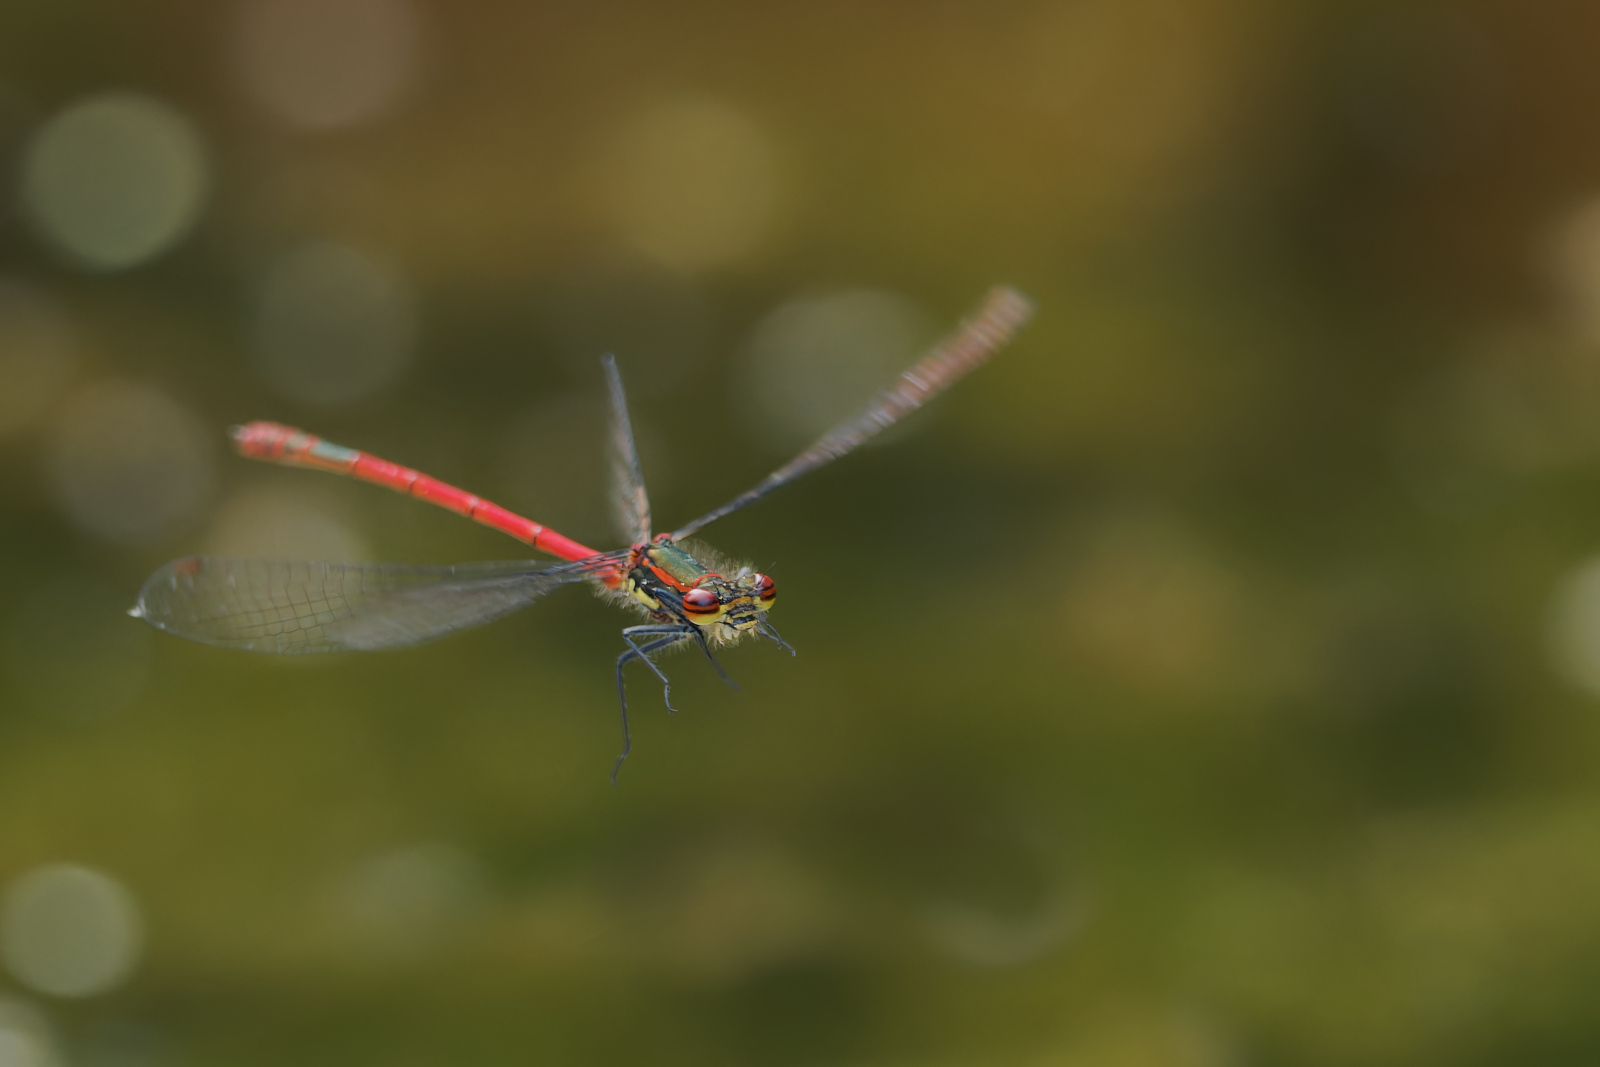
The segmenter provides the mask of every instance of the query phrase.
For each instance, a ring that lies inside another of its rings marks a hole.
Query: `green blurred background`
[[[1461,3],[1097,0],[793,5],[236,0],[221,4],[6,0],[0,22],[0,964],[0,1065],[7,1067],[317,1064],[1407,1065],[1584,1064],[1600,1060],[1600,570],[1600,98],[1600,9],[1567,0]],[[669,529],[741,491],[877,388],[999,281],[1030,293],[1040,313],[1011,350],[875,446],[708,530],[709,541],[777,578],[776,623],[800,655],[747,645],[725,656],[737,694],[691,656],[668,660],[682,714],[668,718],[644,672],[632,674],[636,747],[615,790],[607,777],[619,740],[611,670],[625,616],[574,588],[490,628],[399,653],[279,662],[170,640],[122,615],[149,570],[188,552],[444,563],[525,555],[503,536],[373,487],[231,458],[223,429],[249,418],[278,419],[428,471],[602,548],[615,546],[604,510],[599,354],[614,349],[629,383],[658,522]]]

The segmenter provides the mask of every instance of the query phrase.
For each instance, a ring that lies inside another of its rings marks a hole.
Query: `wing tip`
[[[1019,289],[1007,284],[999,284],[990,289],[980,313],[980,318],[991,318],[998,321],[1008,333],[1018,330],[1033,317],[1036,311],[1036,303]]]

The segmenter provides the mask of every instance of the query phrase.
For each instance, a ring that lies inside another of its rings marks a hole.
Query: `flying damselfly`
[[[407,646],[500,618],[565,585],[588,581],[603,596],[644,615],[647,621],[625,628],[616,673],[624,743],[612,772],[612,782],[631,749],[624,675],[626,664],[638,659],[659,679],[670,711],[670,681],[652,656],[688,641],[698,646],[723,680],[732,684],[713,652],[747,637],[765,638],[792,653],[767,616],[777,597],[772,577],[724,560],[691,538],[706,526],[850,451],[907,415],[996,354],[1031,315],[1030,302],[1012,288],[992,290],[976,315],[904,372],[890,388],[744,494],[670,533],[655,533],[621,379],[613,357],[603,357],[610,399],[613,512],[626,548],[601,553],[533,521],[414,470],[277,423],[255,422],[232,430],[235,447],[245,457],[342,474],[412,495],[501,531],[565,562],[512,561],[433,566],[387,563],[299,562],[194,555],[165,564],[147,579],[130,614],[176,636],[220,647],[275,654],[363,651]]]

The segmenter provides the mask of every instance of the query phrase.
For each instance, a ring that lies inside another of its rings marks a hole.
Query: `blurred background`
[[[1115,0],[775,5],[376,0],[229,0],[225,3],[7,0],[0,19],[0,1061],[11,1067],[318,1064],[1402,1065],[1585,1064],[1600,1050],[1600,139],[1600,9],[1568,0],[1432,3]],[[633,673],[635,751],[614,790],[607,776],[620,741],[611,671],[627,617],[574,588],[496,625],[402,653],[281,661],[184,644],[123,615],[153,567],[188,553],[445,563],[528,555],[504,536],[371,486],[232,458],[224,428],[274,418],[427,471],[605,548],[601,352],[623,365],[659,524],[670,529],[744,489],[877,389],[1000,281],[1032,294],[1040,314],[1016,345],[892,436],[707,531],[709,541],[777,578],[776,623],[800,655],[748,644],[725,656],[737,694],[691,656],[667,660],[682,713],[669,719],[644,673]]]

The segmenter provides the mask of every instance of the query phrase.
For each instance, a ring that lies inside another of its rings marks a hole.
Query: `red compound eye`
[[[721,603],[716,593],[708,589],[698,588],[686,592],[681,600],[685,611],[690,614],[700,615],[716,613],[721,607]]]
[[[769,603],[775,600],[776,592],[775,582],[771,577],[757,573],[755,577],[754,593],[759,600],[764,603]]]

